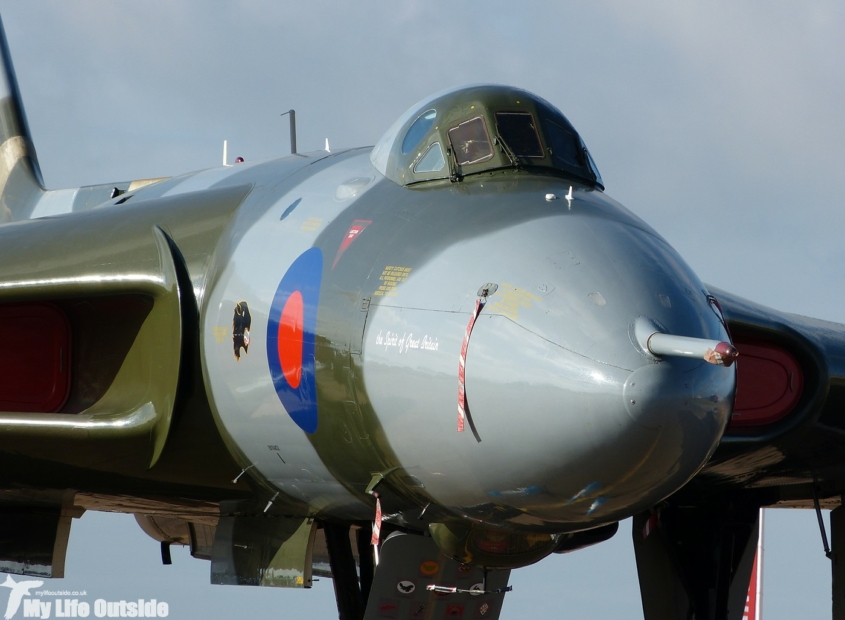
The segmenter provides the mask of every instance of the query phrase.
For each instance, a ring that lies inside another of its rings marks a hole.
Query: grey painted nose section
[[[571,209],[462,241],[415,270],[397,298],[380,303],[370,315],[364,353],[368,368],[367,385],[376,410],[397,410],[397,417],[385,424],[393,449],[436,501],[460,513],[489,522],[531,525],[559,531],[626,517],[665,498],[693,476],[714,451],[732,409],[736,370],[685,358],[660,359],[641,349],[633,335],[633,324],[643,316],[668,334],[717,341],[730,340],[701,283],[677,254],[641,222],[600,195],[591,205],[574,201]],[[473,329],[466,357],[466,391],[470,414],[481,443],[470,432],[456,433],[458,352],[480,286],[496,284]],[[404,356],[371,346],[378,334],[387,333],[439,334],[439,352]],[[423,291],[438,290],[436,298]]]
[[[647,428],[658,429],[678,418],[687,422],[690,427],[697,426],[702,434],[709,437],[720,434],[731,412],[734,386],[734,372],[730,369],[698,361],[672,360],[643,366],[630,374],[624,385],[622,397],[626,410],[633,420]]]
[[[470,468],[475,479],[487,482],[487,502],[506,504],[544,522],[561,524],[565,528],[600,520],[615,519],[658,502],[684,484],[713,453],[731,412],[734,390],[734,370],[700,361],[676,359],[654,363],[646,361],[633,372],[567,351],[497,316],[481,319],[473,335],[467,363],[467,391],[470,411],[483,443],[468,448],[474,456]]]

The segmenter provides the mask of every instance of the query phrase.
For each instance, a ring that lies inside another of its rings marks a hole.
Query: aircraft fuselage
[[[375,474],[382,473],[397,496],[397,512],[433,504],[451,515],[483,523],[560,532],[614,521],[652,505],[684,484],[713,452],[731,411],[735,371],[698,360],[672,358],[658,363],[633,342],[633,324],[645,316],[672,334],[727,341],[724,327],[702,284],[669,245],[640,220],[600,192],[577,188],[567,201],[570,184],[564,180],[504,173],[457,184],[404,189],[377,175],[366,152],[349,152],[310,165],[266,193],[253,190],[214,252],[214,273],[198,296],[202,299],[202,356],[208,391],[221,429],[242,465],[277,491],[337,516],[366,519],[372,515],[372,500],[364,493]],[[458,433],[459,358],[468,322],[483,288],[495,284],[472,330],[466,357],[465,389],[472,427]],[[246,301],[251,320],[247,349],[234,356],[232,329],[236,306]],[[217,183],[234,183],[252,167],[245,164],[221,171]],[[304,357],[285,352],[298,337]],[[272,177],[272,162],[255,166]]]

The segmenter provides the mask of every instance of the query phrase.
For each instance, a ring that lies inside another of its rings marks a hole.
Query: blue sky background
[[[282,590],[273,588],[209,586],[209,563],[191,558],[186,548],[173,547],[173,566],[161,566],[158,544],[144,535],[131,516],[87,512],[80,520],[74,522],[68,552],[65,579],[46,581],[44,589],[86,590],[89,603],[100,597],[109,600],[146,598],[169,602],[171,619],[278,618],[285,620],[337,619],[332,582],[323,578],[310,590]],[[506,596],[501,619],[540,618],[613,618],[617,620],[639,620],[643,618],[631,539],[631,520],[623,522],[616,537],[605,543],[570,554],[552,556],[535,565],[514,571],[510,582],[515,590]],[[830,566],[825,556],[813,511],[791,510],[769,510],[765,512],[763,617],[767,620],[803,618],[830,619]],[[6,599],[0,594],[0,605]]]
[[[665,235],[706,282],[780,309],[845,323],[845,204],[845,72],[845,4],[829,0],[803,4],[774,0],[689,2],[597,0],[588,3],[364,0],[357,3],[193,0],[140,2],[31,0],[25,3],[0,2],[27,113],[46,182],[52,188],[170,175],[220,164],[223,139],[228,139],[230,157],[265,158],[288,153],[286,109],[297,109],[299,150],[320,149],[328,137],[333,148],[371,144],[414,102],[445,87],[474,82],[499,82],[527,88],[556,104],[581,132],[602,172],[607,191]],[[279,617],[336,618],[330,582],[322,581],[310,592],[208,586],[208,564],[175,551],[173,567],[160,567],[158,549],[127,516],[87,515],[74,524],[65,580],[49,584],[106,598],[157,598],[169,601],[173,618]],[[502,617],[642,617],[628,524],[611,542],[515,572]],[[764,591],[766,620],[797,617],[830,618],[829,572],[812,512],[768,511]]]

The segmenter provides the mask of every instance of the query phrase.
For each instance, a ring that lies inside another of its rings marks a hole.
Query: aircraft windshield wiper
[[[462,180],[462,175],[458,171],[459,165],[458,167],[457,158],[453,146],[450,145],[447,149],[447,159],[449,167],[450,174],[450,178],[451,182],[456,182]]]
[[[502,134],[497,133],[495,139],[496,142],[501,148],[510,161],[513,167],[516,168],[519,166],[518,160],[510,147],[501,135]]]

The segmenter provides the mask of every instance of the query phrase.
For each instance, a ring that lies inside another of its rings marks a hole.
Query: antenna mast
[[[296,137],[296,131],[295,110],[291,109],[289,111],[281,114],[280,116],[289,115],[290,127],[290,144],[291,154],[297,154]]]

